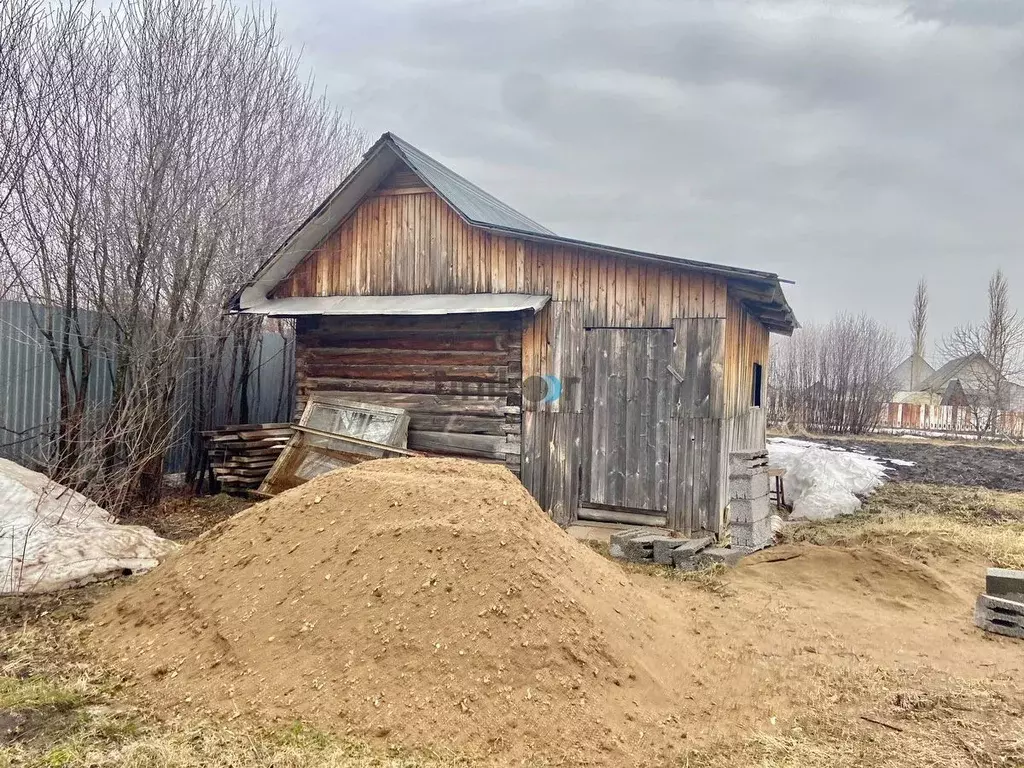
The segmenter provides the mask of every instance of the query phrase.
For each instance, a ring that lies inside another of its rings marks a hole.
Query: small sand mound
[[[545,756],[564,761],[620,765],[660,763],[685,746],[681,725],[666,716],[689,680],[692,649],[676,635],[658,597],[631,584],[621,569],[572,539],[551,522],[516,479],[504,468],[450,459],[393,459],[373,462],[326,475],[250,509],[205,534],[147,577],[116,593],[98,609],[93,641],[100,652],[131,653],[120,659],[172,706],[310,721],[324,728],[413,747],[442,747],[504,762]]]

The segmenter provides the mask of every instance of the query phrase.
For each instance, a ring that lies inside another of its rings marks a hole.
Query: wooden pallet
[[[232,425],[202,433],[205,446],[205,455],[211,489],[237,494],[243,494],[257,490],[292,436],[294,429],[290,423]],[[199,482],[200,486],[205,473],[201,473]]]

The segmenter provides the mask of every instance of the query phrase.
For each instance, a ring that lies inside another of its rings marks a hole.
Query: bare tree
[[[0,115],[16,138],[1,156],[0,258],[21,295],[39,308],[35,318],[60,375],[59,407],[50,464],[61,477],[116,510],[133,498],[151,501],[160,493],[164,456],[185,423],[199,429],[210,425],[223,370],[228,369],[244,417],[260,321],[223,316],[223,302],[355,162],[365,141],[346,116],[323,98],[301,71],[298,58],[282,44],[272,13],[237,8],[225,0],[156,0],[146,3],[126,2],[100,13],[76,1],[52,6],[29,0],[0,0],[25,10],[0,12],[21,20],[22,36],[0,32],[0,52],[18,48],[21,65],[0,71],[14,86],[0,85]],[[112,395],[106,403],[91,402],[88,393],[96,375],[108,379]]]
[[[960,382],[978,432],[985,433],[998,432],[1001,412],[1024,410],[1024,388],[1014,380],[1024,376],[1024,319],[1011,307],[1008,282],[1001,270],[997,270],[990,279],[987,292],[988,310],[983,322],[958,327],[943,341],[942,350],[947,360],[958,360],[962,363]]]
[[[30,90],[29,84],[32,78],[32,67],[37,58],[32,55],[35,36],[42,14],[39,4],[34,0],[3,0],[0,4],[0,136],[4,137],[0,144],[0,232],[4,232],[16,225],[16,213],[12,206],[15,190],[24,176],[26,164],[41,134],[39,129],[40,117],[43,113]],[[16,280],[14,271],[9,263],[4,261],[0,263],[0,298],[11,296]]]
[[[808,429],[816,431],[861,433],[871,429],[878,423],[883,405],[891,399],[894,389],[890,376],[899,346],[893,333],[869,317],[840,314],[826,326],[809,325],[799,330],[790,338],[773,342],[769,387],[769,422],[774,425]]]
[[[926,280],[922,277],[917,285],[910,322],[911,338],[911,355],[910,390],[916,390],[921,384],[924,377],[921,362],[925,358],[926,346],[926,338],[929,300]]]

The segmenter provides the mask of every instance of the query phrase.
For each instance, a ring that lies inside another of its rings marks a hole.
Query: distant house
[[[918,390],[925,379],[935,373],[935,369],[921,356],[915,353],[910,355],[893,370],[890,375],[893,387],[900,392],[913,392]]]
[[[883,412],[879,427],[900,430],[920,430],[955,433],[966,432],[993,432],[1016,435],[1024,434],[1024,387],[1004,377],[983,355],[975,353],[950,360],[937,370],[931,370],[915,388],[910,388],[910,371],[915,362],[912,355],[892,372],[893,383],[900,388]],[[918,360],[917,367],[922,370],[923,360]]]
[[[300,402],[314,393],[341,393],[352,399],[404,408],[410,414],[409,447],[429,454],[462,456],[505,464],[559,524],[582,519],[663,525],[682,532],[727,532],[730,452],[765,450],[764,392],[770,333],[791,334],[797,324],[776,274],[582,241],[555,235],[393,134],[384,134],[350,175],[260,269],[231,302],[233,311],[296,319],[297,396]]]
[[[999,410],[1016,411],[1024,410],[1024,387],[1007,379],[979,352],[950,360],[924,380],[918,389],[937,397],[940,405],[969,405],[991,398],[998,381],[999,403],[981,403],[987,407],[998,406]]]

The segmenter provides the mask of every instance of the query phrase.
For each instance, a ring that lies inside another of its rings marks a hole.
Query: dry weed
[[[297,768],[314,765],[330,768],[454,768],[468,764],[456,755],[409,755],[406,751],[376,751],[361,743],[335,737],[297,723],[288,728],[276,730],[247,726],[237,727],[203,720],[171,721],[156,719],[142,706],[126,703],[120,676],[82,656],[80,630],[72,623],[44,619],[18,629],[0,630],[0,714],[16,719],[23,726],[16,739],[0,740],[0,768],[23,765],[56,768],[196,768],[214,765],[253,768]]]
[[[936,556],[955,557],[964,554],[981,558],[997,566],[1024,569],[1024,494],[963,487],[894,483],[882,487],[859,514],[799,525],[786,533],[786,540],[832,546],[870,546],[895,552],[922,562]]]
[[[598,553],[619,565],[628,573],[642,573],[672,580],[682,581],[692,584],[705,591],[720,595],[728,595],[730,591],[727,578],[728,568],[718,563],[692,571],[686,571],[658,564],[649,564],[631,563],[611,557],[608,542],[587,541],[588,546]]]

